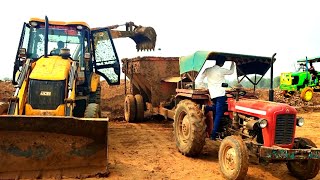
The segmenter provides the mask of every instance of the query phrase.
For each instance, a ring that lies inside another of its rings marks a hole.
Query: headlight
[[[30,24],[31,26],[35,27],[39,24],[37,22],[33,21],[31,21]]]
[[[301,117],[297,117],[296,125],[300,127],[304,125],[304,119]]]
[[[265,128],[266,127],[268,123],[266,119],[259,119],[258,121],[260,129],[261,128]]]
[[[83,29],[84,28],[80,25],[78,25],[77,28],[79,30]]]

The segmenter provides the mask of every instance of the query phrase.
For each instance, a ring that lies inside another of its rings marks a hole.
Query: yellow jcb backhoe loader
[[[14,95],[10,98],[7,115],[0,115],[0,179],[38,178],[55,177],[75,177],[106,176],[108,172],[107,162],[108,118],[101,118],[100,101],[100,75],[111,85],[118,85],[120,80],[120,64],[112,38],[130,37],[135,41],[137,50],[151,50],[155,48],[156,34],[153,28],[137,26],[131,22],[126,24],[126,31],[115,30],[119,25],[100,28],[91,29],[85,22],[71,22],[49,21],[47,17],[45,19],[31,18],[29,22],[24,24],[14,65],[13,80],[15,87]]]

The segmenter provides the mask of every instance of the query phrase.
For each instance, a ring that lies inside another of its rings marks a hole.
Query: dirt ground
[[[208,139],[206,140],[206,144],[200,156],[195,158],[186,157],[180,154],[176,148],[173,135],[172,121],[166,121],[158,117],[147,119],[147,122],[133,124],[122,121],[111,121],[109,128],[109,160],[110,174],[108,179],[215,179],[220,180],[224,179],[219,169],[218,158],[218,148],[219,144]],[[270,164],[266,166],[257,165],[255,160],[251,158],[248,174],[246,180],[256,180],[271,179],[278,180],[282,179],[291,180],[297,179],[290,175],[285,164]],[[296,136],[309,138],[315,142],[320,147],[319,131],[320,125],[318,121],[320,118],[320,113],[305,113],[299,115],[305,118],[305,126],[297,128],[297,132]],[[320,179],[320,175],[313,179]]]
[[[164,119],[160,117],[148,117],[145,122],[137,123],[128,123],[123,120],[124,83],[120,86],[109,87],[104,81],[102,84],[103,104],[102,102],[103,116],[110,116],[109,131],[109,163],[110,173],[108,178],[87,178],[92,180],[103,179],[213,179],[220,180],[224,179],[219,169],[218,158],[218,150],[219,144],[208,139],[206,140],[206,144],[200,156],[193,158],[186,157],[180,154],[176,148],[173,136],[173,129],[172,125],[173,121]],[[251,161],[246,179],[251,180],[273,179],[278,180],[282,179],[291,180],[297,179],[289,174],[285,164],[270,164],[266,166],[258,165],[253,158]],[[305,126],[297,128],[296,136],[309,138],[315,142],[320,147],[319,131],[320,125],[318,121],[320,118],[320,112],[316,109],[301,109],[299,115],[305,118]],[[10,85],[5,84],[6,89],[1,88],[0,95],[1,100],[6,99],[13,89]],[[267,99],[267,90],[259,90],[257,96],[261,99]],[[312,105],[316,105],[320,101],[315,101]],[[320,175],[313,179],[320,180]]]

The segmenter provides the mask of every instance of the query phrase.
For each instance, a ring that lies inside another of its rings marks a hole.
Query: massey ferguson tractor
[[[254,154],[262,163],[279,162],[286,162],[288,168],[292,175],[301,179],[309,179],[313,178],[318,174],[319,166],[320,151],[312,141],[306,138],[295,137],[296,126],[302,126],[304,122],[303,118],[297,116],[297,111],[292,107],[286,104],[272,102],[246,98],[245,93],[240,86],[226,92],[227,99],[225,107],[224,115],[221,120],[219,134],[221,143],[219,149],[219,159],[220,169],[223,175],[228,179],[242,179],[247,175],[249,154]],[[195,89],[195,79],[206,61],[214,60],[217,55],[224,56],[229,61],[235,62],[237,67],[237,76],[242,77],[241,81],[245,77],[249,80],[248,75],[252,74],[264,76],[271,66],[271,79],[273,79],[273,69],[274,57],[265,57],[213,52],[197,52],[193,55],[180,58],[180,73],[182,77],[188,77],[191,81],[192,85],[190,89],[177,89],[176,101],[179,102],[176,108],[174,118],[174,133],[177,147],[182,154],[189,156],[193,156],[200,153],[205,143],[206,135],[212,131],[212,119],[200,108],[204,105],[209,102],[209,95],[207,90]],[[272,82],[269,93],[269,100],[273,100]],[[255,85],[260,81],[250,81]]]
[[[211,104],[209,93],[207,89],[197,89],[195,85],[197,76],[205,66],[205,62],[213,62],[217,56],[223,56],[229,61],[236,62],[236,71],[239,83],[246,77],[255,87],[270,68],[271,74],[273,80],[273,64],[275,60],[274,56],[266,57],[236,54],[217,52],[198,51],[191,55],[179,58],[169,57],[165,58],[155,57],[148,57],[129,59],[123,59],[123,71],[130,80],[131,85],[125,99],[125,119],[129,122],[135,122],[143,119],[145,110],[154,115],[160,114],[166,118],[174,119],[174,134],[177,148],[185,156],[195,156],[201,153],[206,139],[212,133],[214,112],[206,112],[204,107]],[[269,93],[269,101],[258,100],[244,91],[239,85],[226,91],[227,98],[218,133],[220,138],[219,159],[220,168],[224,177],[228,179],[243,179],[247,174],[249,163],[249,153],[255,155],[262,164],[278,162],[285,162],[292,175],[301,179],[311,179],[318,175],[320,151],[310,139],[295,136],[296,126],[303,126],[305,120],[297,115],[296,109],[286,104],[273,102],[273,82],[271,81]],[[249,75],[255,76],[252,81]],[[262,76],[257,79],[257,75]]]

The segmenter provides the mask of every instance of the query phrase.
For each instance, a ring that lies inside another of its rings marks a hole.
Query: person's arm
[[[206,71],[207,70],[206,68],[200,76],[199,81],[198,85],[199,83],[200,88],[205,88],[204,81],[205,77],[207,76]]]
[[[225,75],[230,75],[234,73],[235,64],[233,61],[230,68],[230,70],[223,68],[221,68],[221,72]]]

